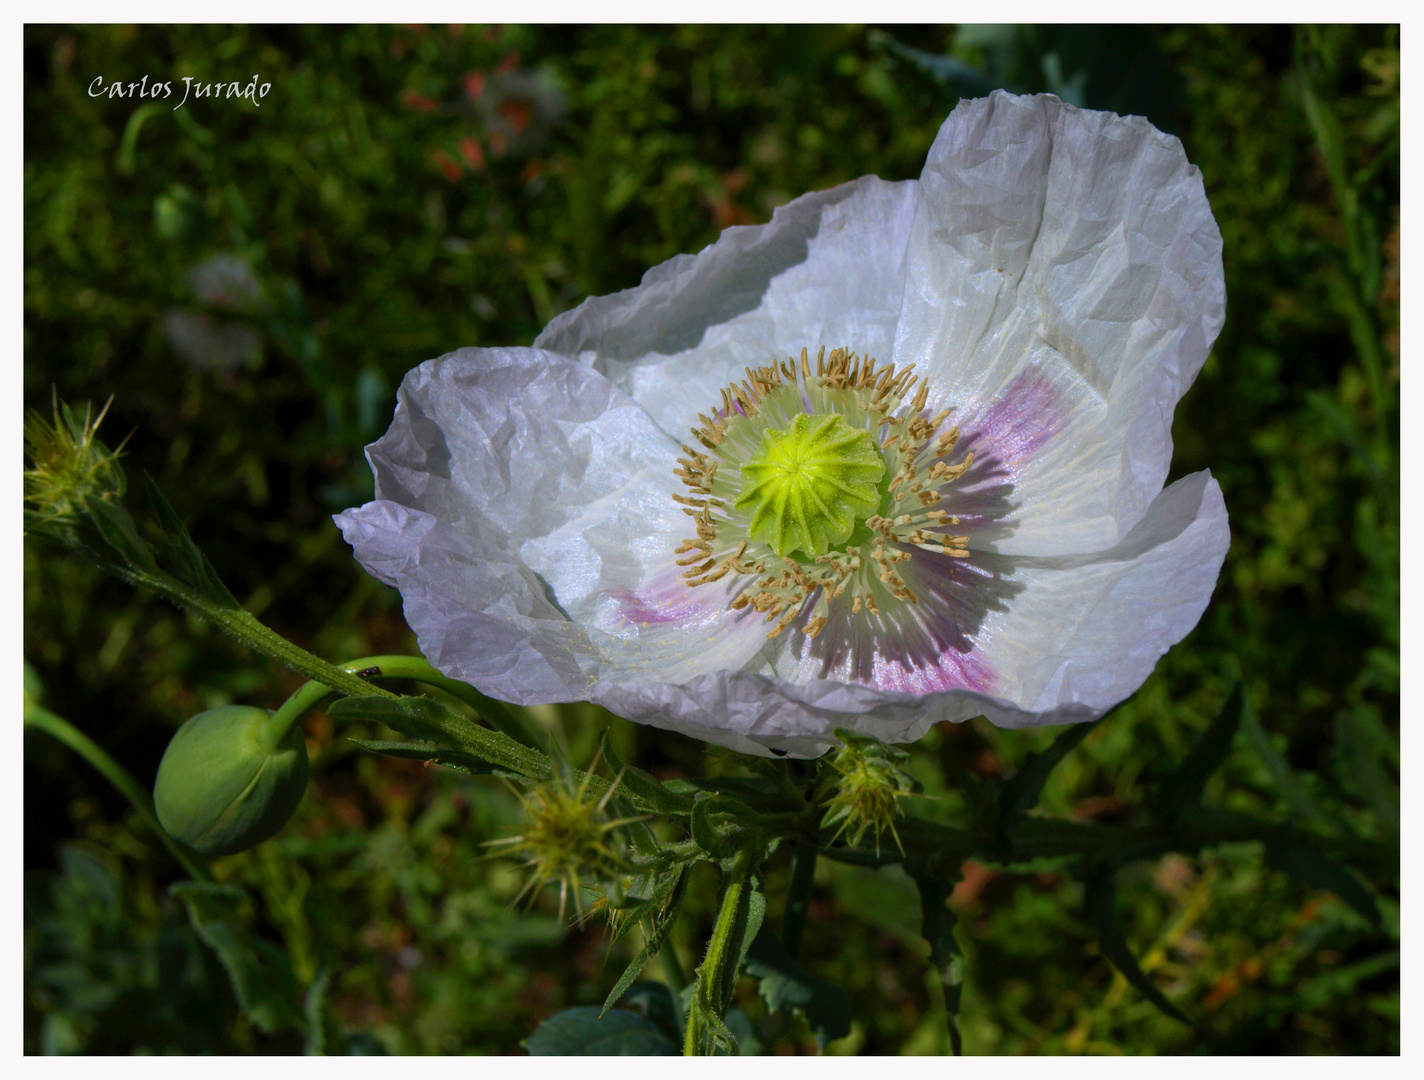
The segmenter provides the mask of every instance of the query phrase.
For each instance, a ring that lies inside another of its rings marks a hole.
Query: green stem
[[[658,954],[665,981],[670,989],[674,1004],[674,1014],[679,1022],[679,1028],[683,1027],[683,1019],[681,1013],[681,996],[688,980],[682,965],[677,955],[672,933],[669,932]]]
[[[782,925],[782,942],[787,952],[793,960],[797,959],[804,930],[817,855],[816,845],[803,840],[798,840],[793,844],[791,873]]]
[[[745,849],[738,852],[727,876],[727,883],[704,961],[696,973],[697,982],[689,1014],[684,1043],[684,1056],[703,1056],[711,1028],[720,1024],[729,996],[730,983],[735,977],[735,970],[728,972],[729,962],[735,963],[739,959],[731,956],[731,946],[738,920],[743,917],[748,895],[749,879],[756,860],[752,851]],[[708,1013],[713,1019],[709,1024]]]
[[[425,683],[450,694],[476,710],[498,730],[528,745],[534,745],[533,737],[524,724],[502,704],[486,697],[469,685],[450,678],[435,669],[422,657],[399,655],[381,655],[352,660],[333,668],[344,675],[357,676],[369,695],[373,691],[385,693],[367,683],[365,679],[402,678]],[[271,717],[260,740],[265,747],[276,747],[309,711],[327,702],[338,693],[329,679],[313,679],[295,691]]]
[[[379,696],[393,698],[397,696],[297,646],[263,624],[234,601],[231,605],[219,603],[182,584],[165,572],[144,572],[129,565],[119,571],[133,583],[148,586],[181,606],[187,608],[255,651],[276,659],[291,669],[338,692],[353,696]]]
[[[206,864],[200,856],[168,835],[157,819],[149,792],[99,746],[66,720],[38,705],[26,704],[23,724],[47,733],[81,756],[124,796],[146,825],[151,828],[193,879],[202,882],[211,882],[213,878]]]

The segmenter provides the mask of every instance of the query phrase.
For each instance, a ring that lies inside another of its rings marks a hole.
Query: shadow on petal
[[[994,675],[983,658],[976,655],[974,643],[990,611],[1004,611],[1021,586],[1008,579],[1012,569],[1000,558],[971,548],[969,557],[954,557],[913,546],[911,559],[898,569],[919,603],[887,603],[879,614],[852,612],[845,604],[832,604],[825,627],[815,639],[800,639],[798,658],[813,657],[820,661],[819,677],[882,687],[925,691],[952,688],[989,689]],[[1013,485],[1005,481],[1008,473],[993,456],[976,457],[970,469],[948,489],[944,504],[960,521],[947,529],[968,535],[972,546],[979,537],[997,538],[1013,533]]]

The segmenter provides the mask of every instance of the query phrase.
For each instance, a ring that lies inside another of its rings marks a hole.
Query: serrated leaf
[[[339,699],[328,708],[328,714],[338,719],[379,722],[414,739],[460,751],[496,767],[538,781],[553,779],[553,765],[546,756],[502,733],[483,728],[453,713],[431,698],[408,696],[389,698],[364,696]]]
[[[1252,747],[1266,765],[1279,791],[1295,814],[1333,831],[1335,824],[1309,793],[1281,754],[1277,751],[1263,727],[1248,697],[1243,696],[1241,727]]]
[[[1085,912],[1097,931],[1099,946],[1103,954],[1123,976],[1164,1014],[1191,1026],[1191,1021],[1169,1001],[1141,969],[1128,944],[1115,910],[1115,896],[1114,867],[1109,865],[1091,864],[1084,869],[1084,904]]]
[[[339,699],[327,708],[328,714],[337,719],[379,722],[415,740],[459,751],[498,769],[541,783],[552,781],[557,771],[549,756],[501,732],[482,727],[465,717],[455,714],[433,699],[419,696],[385,697],[361,696]],[[594,793],[603,794],[612,785],[601,777],[569,768],[568,773],[576,784],[587,779]],[[654,806],[632,790],[620,792],[637,812],[656,813]]]
[[[1343,789],[1370,806],[1382,825],[1393,832],[1398,832],[1400,814],[1399,785],[1390,774],[1390,767],[1399,768],[1399,745],[1368,706],[1359,705],[1341,714],[1335,725],[1335,766]]]
[[[943,875],[931,872],[923,858],[908,859],[905,868],[917,887],[921,906],[921,934],[930,946],[930,959],[941,984],[946,1012],[946,1022],[953,1055],[959,1056],[963,1054],[962,1037],[958,1022],[964,976],[965,958],[954,935],[957,918],[948,907],[948,901],[956,882]]]
[[[722,1014],[729,1008],[736,984],[737,974],[743,967],[749,950],[764,921],[766,909],[766,901],[763,892],[755,886],[754,881],[749,881],[744,894],[745,902],[740,911],[729,942],[728,952],[737,959],[729,964],[723,989]]]
[[[680,866],[668,891],[669,897],[666,906],[660,914],[652,916],[652,928],[643,947],[629,964],[605,1000],[603,1007],[604,1013],[612,1008],[634,982],[647,964],[663,946],[669,933],[679,914],[685,893],[687,876]],[[630,917],[625,925],[636,921]]]
[[[718,796],[700,791],[693,804],[690,823],[690,829],[694,842],[704,851],[715,859],[719,859],[731,850],[729,837],[724,835],[712,818]]]
[[[156,520],[155,525],[166,535],[176,535],[185,530],[184,524],[148,472],[140,469],[139,476],[139,483],[151,512]]]
[[[641,875],[634,879],[629,891],[635,897],[641,895],[637,890],[646,889],[647,896],[631,906],[622,909],[624,916],[612,933],[611,943],[617,942],[646,917],[662,909],[681,880],[686,866],[680,866],[670,873],[665,873],[659,876]],[[678,904],[682,903],[679,895]]]
[[[238,603],[223,583],[207,558],[192,540],[186,527],[151,476],[141,471],[139,483],[151,513],[148,525],[155,537],[154,544],[160,564],[182,582],[221,606],[238,607]]]
[[[600,1017],[600,1010],[592,1007],[580,1007],[559,1012],[545,1020],[523,1043],[531,1056],[672,1056],[680,1053],[675,1044],[665,1036],[656,1023],[647,1017],[628,1010],[615,1009]]]
[[[1101,718],[1096,722],[1072,725],[1059,734],[1045,750],[1029,754],[1012,777],[1001,784],[999,802],[1002,824],[1007,827],[1037,804],[1045,784],[1053,769],[1101,723]]]
[[[694,800],[686,795],[674,793],[645,771],[625,763],[618,756],[605,729],[600,738],[600,751],[605,762],[614,776],[619,778],[619,788],[644,804],[652,808],[652,812],[670,816],[685,814],[691,811]]]
[[[124,566],[140,572],[155,574],[160,572],[152,553],[138,535],[132,518],[122,506],[89,495],[83,501],[86,516],[98,532],[113,554],[118,556]]]
[[[639,854],[651,858],[656,858],[660,850],[660,845],[646,818],[639,816],[631,819],[627,824],[628,834],[633,845]],[[623,800],[617,800],[614,796],[621,810],[624,805]]]
[[[1170,816],[1200,804],[1206,782],[1224,762],[1229,754],[1247,706],[1243,685],[1237,680],[1222,709],[1180,763],[1162,776],[1157,785],[1157,799],[1163,812]]]
[[[689,792],[728,795],[758,807],[787,808],[787,799],[775,785],[760,777],[715,776],[686,778],[664,785],[679,794]]]
[[[437,747],[432,744],[420,742],[402,742],[376,741],[351,738],[350,742],[369,752],[403,759],[430,762],[476,775],[487,775],[502,771],[471,755],[458,751]]]
[[[971,66],[949,56],[931,53],[905,45],[883,32],[872,31],[871,40],[875,46],[907,61],[937,83],[948,87],[957,95],[965,97],[977,97],[986,96],[1002,84],[986,78],[984,74]]]
[[[241,912],[245,893],[238,887],[220,884],[185,882],[171,886],[169,892],[186,904],[192,926],[202,940],[216,953],[226,972],[239,1005],[258,1028],[268,1034],[292,1028],[304,1030],[306,1023],[297,982],[288,958],[282,950],[248,933]]]
[[[1293,879],[1313,888],[1325,889],[1333,893],[1366,919],[1376,929],[1380,929],[1382,925],[1378,908],[1372,896],[1349,870],[1310,847],[1305,838],[1292,830],[1280,830],[1268,836],[1265,843],[1265,858],[1268,866],[1285,873]]]
[[[796,1011],[804,1015],[816,1038],[818,1049],[824,1050],[827,1043],[849,1035],[852,1017],[852,1003],[849,993],[841,987],[808,972],[790,957],[780,938],[764,923],[750,945],[745,965],[746,973],[760,980],[759,991],[769,1008],[775,1011]]]

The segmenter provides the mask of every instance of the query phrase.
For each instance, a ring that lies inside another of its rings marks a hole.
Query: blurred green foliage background
[[[1223,702],[1230,657],[1238,661],[1261,723],[1244,731],[1207,798],[1333,835],[1399,842],[1399,47],[1396,27],[731,27],[29,28],[25,32],[24,404],[114,400],[104,433],[159,482],[237,597],[278,631],[332,660],[415,649],[395,594],[360,572],[328,516],[371,495],[360,447],[385,430],[404,371],[458,345],[528,344],[551,316],[587,296],[630,287],[656,262],[703,247],[727,226],[763,222],[789,198],[866,174],[912,179],[955,99],[1003,86],[1148,118],[1179,137],[1201,172],[1225,242],[1229,318],[1212,357],[1176,415],[1174,477],[1209,466],[1226,492],[1234,540],[1213,602],[1195,633],[1054,774],[1042,809],[1077,821],[1132,821],[1144,777],[1183,754]],[[481,845],[512,832],[518,804],[502,786],[357,751],[320,715],[307,722],[314,781],[296,820],[272,843],[217,863],[218,877],[251,890],[246,930],[284,956],[300,986],[319,981],[352,1051],[509,1053],[549,1013],[601,1000],[627,958],[591,924],[562,926],[552,896],[515,910],[521,874]],[[1144,969],[1197,1025],[1164,1018],[1099,957],[1067,867],[1013,873],[972,864],[952,899],[970,961],[962,1019],[970,1053],[1398,1053],[1398,881],[1375,881],[1382,932],[1335,898],[1264,867],[1256,844],[1124,870],[1118,905]],[[296,1034],[256,1027],[167,888],[182,871],[95,774],[44,735],[29,734],[25,754],[25,1035],[27,1052],[282,1052],[302,1049]],[[30,538],[25,543],[25,650],[52,710],[76,723],[148,784],[171,734],[189,714],[230,701],[275,707],[298,679],[168,606]],[[852,991],[858,1019],[839,1053],[942,1053],[944,1036],[909,879],[822,862],[802,962]],[[931,815],[955,814],[954,769],[1002,775],[1053,732],[1004,732],[979,723],[937,729],[913,749]],[[708,768],[703,746],[578,707],[531,710],[585,763],[607,725],[622,755],[667,778]],[[715,876],[694,888],[675,945],[691,967],[711,922]],[[805,1027],[770,1023],[747,986],[740,1000],[768,1053],[809,1052]],[[255,72],[272,90],[258,102],[181,97],[184,79],[248,83]],[[145,76],[174,84],[169,100],[91,94]]]

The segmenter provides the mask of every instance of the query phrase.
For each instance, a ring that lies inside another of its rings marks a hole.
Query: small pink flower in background
[[[468,136],[460,140],[458,148],[466,163],[472,171],[481,171],[484,167],[484,156],[483,151],[477,139]]]

